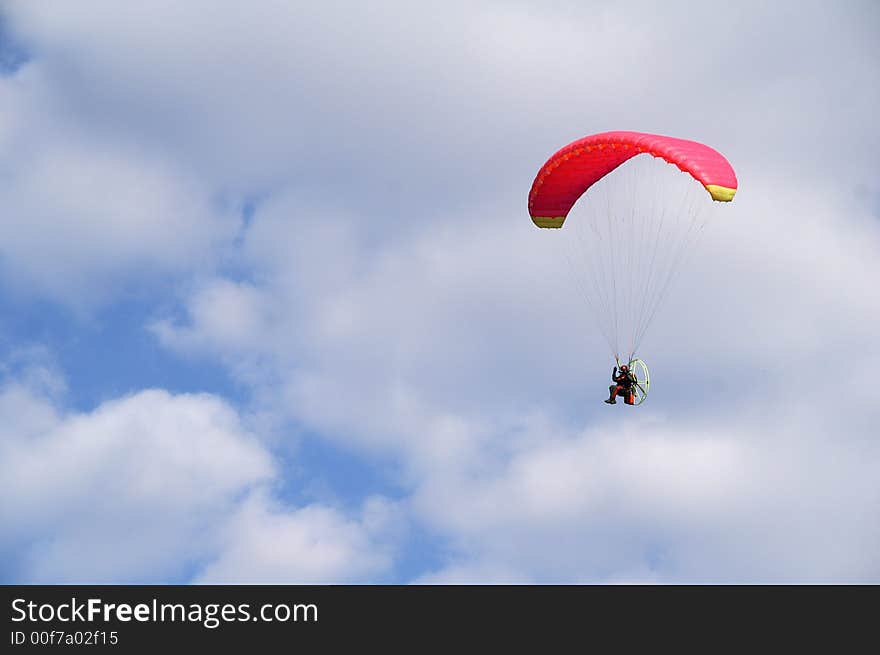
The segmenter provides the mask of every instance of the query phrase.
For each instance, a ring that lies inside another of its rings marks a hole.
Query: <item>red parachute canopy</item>
[[[701,143],[672,137],[627,131],[612,131],[584,137],[565,146],[549,158],[537,174],[530,191],[528,205],[533,222],[540,227],[559,228],[575,203],[593,184],[631,158],[642,153],[647,153],[660,158],[688,173],[706,188],[713,200],[726,202],[732,200],[737,188],[737,180],[733,168],[720,153]]]

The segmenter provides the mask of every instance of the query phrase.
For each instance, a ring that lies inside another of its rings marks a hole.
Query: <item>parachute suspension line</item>
[[[587,305],[593,322],[603,337],[613,356],[615,339],[610,330],[611,303],[603,258],[606,251],[605,242],[607,238],[593,221],[574,220],[569,223],[568,232],[562,240],[560,246],[568,265],[571,277]],[[587,226],[593,234],[586,235]]]
[[[668,213],[665,205],[660,206],[656,200],[659,196],[659,189],[657,185],[655,177],[655,187],[651,196],[653,200],[650,212],[646,212],[646,217],[654,218],[659,215],[659,220],[656,226],[656,232],[649,233],[644,241],[645,249],[644,256],[647,266],[644,278],[644,282],[635,325],[635,337],[632,342],[634,351],[640,344],[641,325],[645,317],[652,299],[655,293],[656,281],[659,265],[657,261],[658,254],[662,252],[660,246],[664,232],[664,227],[667,223]]]
[[[618,345],[615,324],[613,320],[615,313],[615,305],[613,281],[613,259],[610,254],[613,248],[613,236],[610,231],[606,235],[603,231],[598,209],[601,198],[597,198],[597,202],[588,222],[592,231],[597,238],[591,241],[595,246],[590,258],[592,264],[597,268],[599,275],[595,277],[599,294],[603,301],[603,312],[599,319],[604,325],[609,336],[608,341],[609,347],[616,357],[618,353]],[[582,230],[581,239],[583,243],[584,234]]]
[[[628,291],[626,324],[632,336],[632,326],[636,318],[636,305],[635,286],[639,278],[634,270],[639,257],[638,248],[639,244],[636,235],[637,220],[638,216],[635,203],[631,203],[629,212],[630,226],[628,237],[627,249],[629,256],[627,261]],[[631,169],[627,168],[626,180],[627,184],[626,193],[630,198],[641,198],[636,177],[629,174]],[[631,359],[633,347],[632,340],[630,335],[628,346],[628,352],[627,360]]]
[[[627,323],[630,327],[629,351],[627,359],[631,361],[634,348],[634,340],[635,304],[634,283],[637,278],[634,270],[636,262],[636,244],[631,237],[626,247],[627,256],[626,265],[628,280],[626,286],[628,297],[626,303],[628,310]],[[632,204],[628,215],[629,225],[627,232],[632,238],[636,232],[637,216],[635,204]],[[633,197],[637,197],[638,190],[635,177],[627,175],[626,179],[627,185],[627,192]]]
[[[679,241],[677,246],[674,250],[674,256],[664,282],[649,314],[641,329],[638,339],[640,341],[653,321],[653,319],[666,296],[671,284],[678,276],[683,262],[692,251],[694,244],[699,240],[711,212],[706,209],[708,205],[698,202],[694,194],[690,194],[682,202],[687,204],[687,212],[683,211],[681,215],[690,217],[690,221],[686,230]]]
[[[596,277],[595,273],[590,275],[588,280],[581,276],[577,276],[581,289],[582,294],[590,306],[593,320],[599,329],[606,342],[611,349],[611,337],[605,326],[600,319],[604,311],[604,300],[598,291]],[[575,230],[575,233],[579,242],[579,252],[588,252],[587,248],[587,244],[581,233]],[[572,267],[572,271],[581,271],[581,268],[577,267],[572,256],[566,251],[569,258],[569,262]],[[592,257],[586,257],[590,262],[591,267],[595,270],[595,263]],[[593,288],[593,292],[591,295],[587,282],[592,283]]]
[[[660,272],[656,293],[649,294],[650,298],[647,311],[639,328],[637,339],[640,342],[653,320],[664,300],[672,283],[677,277],[683,261],[703,229],[709,214],[701,210],[709,205],[698,203],[694,189],[697,187],[689,187],[687,192],[680,200],[681,206],[674,216],[677,220],[676,229],[671,231],[667,250],[671,255],[667,270]]]
[[[567,261],[570,276],[578,290],[579,294],[584,298],[587,304],[594,323],[611,349],[611,338],[601,320],[599,320],[600,315],[596,303],[598,299],[596,297],[592,297],[585,285],[585,281],[582,276],[577,275],[575,271],[578,270],[570,252],[564,246],[562,250]]]
[[[654,245],[645,253],[650,252],[650,258],[639,305],[638,318],[637,323],[641,323],[645,314],[649,298],[654,288],[653,284],[657,265],[657,255],[660,250],[661,236],[663,232],[663,228],[667,218],[667,213],[665,208],[661,208],[660,213],[660,217],[652,240],[649,235],[647,242]],[[633,349],[639,346],[637,339]]]
[[[636,289],[642,280],[646,279],[650,270],[647,262],[648,254],[648,218],[657,214],[658,200],[658,192],[656,185],[648,193],[647,184],[643,182],[640,188],[637,182],[640,178],[633,173],[633,198],[640,197],[649,202],[648,211],[639,213],[634,202],[632,208],[633,215],[640,217],[638,235],[633,235],[636,264],[636,270],[634,280],[632,285],[633,301],[630,346],[630,360],[637,349],[638,322],[640,318],[639,309],[639,298],[636,294]]]
[[[606,197],[607,214],[609,218],[614,240],[617,245],[614,262],[613,275],[615,286],[615,297],[620,307],[615,313],[616,324],[615,331],[618,338],[622,337],[625,327],[631,319],[632,309],[631,263],[632,255],[632,249],[631,238],[634,212],[626,212],[626,204],[620,204],[617,198],[608,193]],[[626,174],[621,177],[620,190],[627,194],[631,194],[636,190],[631,187],[632,177]],[[617,343],[617,350],[626,345],[624,337],[624,343]]]
[[[593,320],[608,345],[612,355],[633,357],[644,335],[646,326],[655,313],[674,277],[668,277],[669,268],[676,271],[680,257],[679,248],[689,248],[690,239],[679,238],[684,230],[685,218],[693,218],[694,213],[687,203],[679,207],[669,207],[664,193],[670,172],[665,163],[646,157],[648,163],[654,166],[648,170],[624,164],[615,178],[601,180],[592,192],[591,202],[585,202],[567,224],[564,254],[573,280],[593,316]]]
[[[610,245],[611,271],[611,278],[612,290],[611,295],[613,304],[612,311],[612,315],[614,323],[613,331],[614,337],[614,346],[615,356],[619,355],[619,349],[618,336],[619,332],[618,315],[616,263],[617,259],[615,251],[615,247],[614,222],[612,216],[611,201],[610,194],[605,195],[606,207],[605,216],[608,229]]]
[[[610,322],[611,310],[610,287],[606,275],[606,267],[604,263],[604,258],[608,249],[605,244],[604,235],[596,222],[589,220],[589,225],[596,238],[588,242],[594,244],[593,252],[590,252],[583,230],[578,231],[578,236],[581,246],[582,252],[588,253],[588,258],[590,262],[592,273],[591,279],[596,293],[601,303],[601,314],[596,316],[596,320],[603,325],[603,334],[607,335],[606,340],[610,349],[613,353],[616,351],[615,338],[612,333]]]
[[[635,317],[635,283],[638,279],[636,268],[638,261],[638,239],[636,239],[637,227],[640,223],[635,204],[631,203],[628,209],[626,204],[621,205],[622,209],[621,220],[625,223],[626,245],[627,258],[625,263],[626,269],[620,273],[625,276],[626,298],[624,302],[626,309],[624,320],[624,332],[631,332],[631,327]],[[636,178],[629,174],[631,170],[627,167],[622,178],[625,197],[638,198],[640,192]],[[629,361],[632,348],[632,338],[626,340],[628,352],[626,359]]]

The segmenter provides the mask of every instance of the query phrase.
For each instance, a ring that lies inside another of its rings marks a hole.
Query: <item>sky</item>
[[[880,583],[880,351],[875,340],[880,318],[880,134],[875,119],[880,100],[880,9],[874,2],[442,2],[151,2],[0,0],[0,583],[417,583]],[[613,360],[582,298],[564,277],[557,246],[530,222],[525,200],[536,172],[553,151],[583,135],[619,129],[665,134],[706,142],[725,154],[738,173],[739,193],[706,227],[640,348],[653,374],[650,398],[638,408],[604,405]]]

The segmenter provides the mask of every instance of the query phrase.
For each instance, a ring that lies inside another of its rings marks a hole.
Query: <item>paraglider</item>
[[[615,398],[623,395],[626,405],[639,405],[646,399],[651,382],[646,363],[635,354],[664,297],[686,253],[693,244],[706,221],[708,206],[733,200],[738,185],[735,172],[725,157],[708,145],[679,138],[629,131],[611,131],[587,136],[566,145],[550,157],[536,175],[528,197],[528,210],[536,227],[560,229],[574,210],[580,231],[567,241],[577,252],[569,257],[580,275],[581,291],[618,365],[623,354],[624,365],[615,366],[609,404],[615,404]],[[668,163],[687,175],[680,177]]]
[[[605,402],[609,404],[616,404],[616,396],[622,396],[626,405],[634,405],[634,393],[633,391],[634,381],[631,376],[629,368],[627,364],[623,364],[618,367],[616,364],[612,372],[612,381],[615,383],[609,387],[610,397]]]
[[[609,387],[610,397],[604,401],[609,404],[616,404],[616,397],[622,396],[626,405],[639,405],[646,399],[650,385],[650,378],[646,364],[640,359],[632,359],[629,364],[623,364],[617,363],[612,372],[612,379],[614,383]]]

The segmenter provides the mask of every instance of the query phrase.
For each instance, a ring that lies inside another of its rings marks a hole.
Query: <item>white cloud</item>
[[[412,584],[442,584],[446,585],[475,584],[485,585],[498,584],[527,584],[531,582],[522,571],[501,568],[497,563],[489,562],[478,562],[480,563],[453,564],[446,567],[441,571],[427,573],[414,580]]]
[[[89,414],[61,413],[28,386],[10,381],[0,392],[0,495],[13,501],[0,505],[0,518],[7,527],[0,544],[18,582],[152,582],[183,580],[269,580],[269,575],[295,582],[338,579],[382,572],[389,566],[393,508],[380,498],[370,501],[354,520],[332,506],[312,505],[293,508],[274,498],[266,487],[278,477],[277,464],[226,403],[208,395],[172,395],[155,389],[105,403]]]
[[[271,307],[272,298],[267,298],[263,291],[245,283],[236,283],[221,278],[208,281],[192,298],[193,302],[188,307],[192,326],[178,326],[166,319],[159,320],[151,326],[155,334],[169,346],[184,351],[198,351],[209,345],[222,350],[236,352],[243,347],[252,346],[253,335],[262,332],[265,324],[262,313]],[[210,343],[203,342],[205,335],[210,335]]]
[[[222,554],[202,571],[195,582],[203,584],[338,584],[344,582],[363,581],[387,571],[391,565],[391,552],[377,547],[375,531],[386,531],[387,513],[393,509],[384,501],[377,499],[367,505],[364,516],[353,519],[347,518],[335,509],[314,504],[294,512],[278,508],[264,496],[254,496],[241,506],[225,528]]]
[[[330,222],[339,211],[369,210],[371,224],[382,230],[409,231],[439,220],[456,222],[461,208],[491,200],[490,213],[502,210],[496,199],[512,192],[520,201],[536,165],[557,145],[591,130],[631,127],[706,139],[730,155],[746,186],[759,173],[748,164],[785,172],[805,186],[825,185],[829,170],[856,183],[874,180],[866,171],[878,144],[867,126],[879,99],[875,88],[861,83],[877,52],[862,11],[842,7],[830,23],[815,12],[784,8],[724,7],[726,30],[710,29],[719,19],[713,6],[637,4],[615,8],[563,4],[538,13],[529,3],[446,3],[440,12],[397,3],[373,3],[368,10],[337,2],[303,8],[274,1],[245,9],[237,3],[159,2],[136,9],[101,0],[89,0],[70,10],[30,1],[9,4],[10,24],[34,52],[34,60],[3,85],[9,163],[16,173],[4,190],[3,201],[16,218],[7,234],[12,275],[22,275],[58,296],[73,286],[100,287],[130,268],[175,272],[220,258],[237,225],[231,217],[210,212],[209,199],[293,188],[299,195],[298,227]],[[826,101],[830,97],[847,97],[843,105]],[[750,33],[748,49],[737,40]]]
[[[3,506],[6,546],[25,545],[26,561],[20,568],[23,581],[138,581],[178,575],[211,543],[211,528],[245,490],[273,475],[272,459],[240,425],[237,416],[225,403],[209,396],[173,396],[161,391],[146,391],[105,404],[89,414],[59,414],[50,403],[13,384],[3,390],[4,423],[16,426],[2,435],[2,496],[16,500]],[[22,398],[33,408],[31,412],[21,412]]]
[[[533,582],[607,582],[630,581],[687,582],[813,582],[878,580],[880,564],[876,556],[878,488],[871,475],[880,455],[880,447],[860,434],[815,432],[810,424],[812,411],[799,408],[802,419],[780,418],[713,423],[625,419],[622,426],[605,424],[554,442],[546,440],[510,459],[504,471],[488,479],[459,479],[432,486],[416,497],[421,514],[457,536],[460,559],[449,572],[458,581],[480,582],[485,562],[510,572],[507,582],[526,571]],[[461,570],[474,570],[462,580]]]
[[[342,226],[335,228],[344,238],[296,240],[262,234],[267,225],[282,235],[295,226],[256,213],[253,231],[257,243],[290,243],[289,259],[263,258],[262,297],[275,314],[233,350],[203,317],[211,293],[194,297],[194,321],[183,332],[232,361],[276,353],[278,366],[263,371],[282,388],[250,378],[280,411],[350,448],[388,450],[403,457],[415,517],[454,543],[454,564],[417,578],[421,581],[734,581],[861,581],[878,579],[876,498],[880,492],[874,473],[880,453],[871,440],[879,419],[871,377],[879,362],[870,345],[880,311],[869,281],[880,277],[871,253],[878,228],[857,213],[840,220],[840,200],[815,193],[806,199],[760,194],[760,185],[742,211],[724,214],[706,236],[682,290],[667,307],[649,351],[657,362],[654,397],[633,416],[597,418],[606,375],[599,337],[584,338],[585,315],[572,309],[569,285],[549,286],[538,272],[555,271],[552,251],[523,231],[489,222],[467,229],[428,229],[370,256]],[[579,435],[551,404],[561,396],[570,406],[588,402],[591,427]],[[581,340],[595,342],[597,349],[583,353],[601,369],[560,358],[585,348]],[[851,359],[830,344],[853,348],[859,365],[847,373]],[[253,313],[266,317],[270,308],[257,306]]]
[[[211,197],[214,192],[190,170],[147,145],[109,135],[70,119],[39,64],[31,64],[12,77],[0,77],[0,97],[4,102],[9,127],[0,136],[0,197],[4,218],[0,223],[0,259],[4,276],[20,293],[40,293],[75,306],[129,291],[133,283],[161,281],[171,275],[211,269],[235,236],[238,220]]]
[[[853,201],[857,185],[875,186],[877,88],[873,6],[838,9],[831,21],[822,7],[725,8],[723,25],[714,6],[600,8],[565,3],[537,13],[528,3],[446,7],[442,16],[394,3],[362,9],[332,4],[306,11],[275,2],[244,12],[234,5],[161,3],[135,10],[115,3],[91,2],[64,9],[33,3],[15,3],[14,23],[40,56],[14,78],[2,79],[4,171],[18,163],[2,198],[21,215],[3,237],[14,272],[52,293],[106,283],[136,266],[152,271],[202,273],[180,289],[187,315],[154,323],[155,334],[170,348],[216,356],[254,389],[260,406],[357,452],[386,451],[401,460],[416,516],[455,544],[455,560],[423,580],[852,580],[878,579],[876,410],[874,328],[879,319],[876,216]],[[554,147],[586,133],[620,126],[702,139],[728,154],[740,176],[741,191],[721,222],[712,226],[645,344],[656,377],[652,399],[632,417],[602,406],[607,358],[552,246],[527,220],[524,197],[536,169]],[[385,551],[358,552],[378,537],[362,520],[319,506],[288,512],[263,495],[223,510],[234,517],[204,580],[365,579],[388,567]],[[204,200],[219,192],[264,192],[239,252],[247,282],[206,275],[193,261],[221,257],[235,222],[207,211]],[[52,434],[78,435],[77,424],[101,425],[101,411],[74,421],[27,401],[22,417]],[[111,406],[110,417],[153,397],[148,393]],[[163,397],[176,407],[197,401]],[[118,191],[103,198],[89,188]]]

